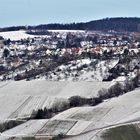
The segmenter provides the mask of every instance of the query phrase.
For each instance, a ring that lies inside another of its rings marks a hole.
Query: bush
[[[122,86],[118,81],[117,83],[108,89],[108,93],[110,97],[113,97],[118,96],[124,93],[124,91]]]
[[[65,135],[63,133],[59,133],[59,134],[53,137],[52,140],[58,140],[64,138]]]
[[[70,98],[69,99],[70,107],[74,107],[81,106],[85,104],[86,104],[87,101],[85,101],[87,100],[79,96],[74,96]]]
[[[60,100],[62,101],[57,100],[53,105],[52,108],[53,112],[58,112],[63,111],[69,108],[70,105],[68,100]]]
[[[100,97],[102,99],[107,99],[109,96],[108,90],[104,88],[102,88],[102,89],[98,91],[98,97]]]

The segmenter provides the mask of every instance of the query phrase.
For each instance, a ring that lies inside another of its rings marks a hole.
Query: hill
[[[31,138],[35,140],[44,139],[60,139],[64,137],[65,140],[107,140],[139,140],[140,137],[139,132],[140,128],[140,124],[139,120],[140,116],[139,95],[140,90],[139,88],[135,90],[125,94],[116,98],[113,98],[98,105],[93,107],[89,106],[79,107],[75,107],[62,112],[58,114],[50,119],[44,119],[28,120],[24,123],[1,133],[0,138],[2,140],[6,140],[14,138],[17,139],[25,139],[30,140]],[[25,104],[20,107],[17,111],[12,114],[12,116],[17,115],[22,112],[27,114],[28,110],[31,110],[29,106],[33,105],[39,108],[38,104],[41,103],[40,100],[35,99],[33,104],[28,103],[27,107],[24,107]],[[35,101],[38,102],[39,103],[35,103]],[[6,110],[3,105],[4,110]]]
[[[95,20],[88,22],[75,23],[65,24],[53,23],[55,24],[45,24],[34,26],[27,26],[29,27],[23,26],[18,26],[12,27],[0,28],[0,30],[1,32],[6,31],[11,31],[24,30],[28,29],[31,30],[46,30],[50,29],[57,30],[55,29],[64,30],[90,30],[107,31],[112,30],[122,32],[126,31],[129,32],[139,32],[140,30],[140,18],[132,17],[130,18],[121,17],[117,18],[107,18],[99,20]]]
[[[129,32],[139,32],[140,30],[140,18],[104,18],[106,19],[96,20],[84,23],[79,23],[63,24],[55,24],[39,25],[34,27],[34,29],[67,29],[72,30],[70,29],[75,30],[92,30],[103,31],[107,31],[112,30],[122,32],[126,31]],[[30,29],[33,27],[29,27]]]

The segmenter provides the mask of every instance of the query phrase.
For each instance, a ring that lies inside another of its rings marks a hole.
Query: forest
[[[60,30],[86,30],[103,31],[109,31],[111,30],[119,32],[140,32],[140,18],[135,17],[127,18],[119,17],[121,18],[107,18],[99,20],[95,20],[88,22],[75,23],[63,24],[58,23],[46,24],[42,24],[34,26],[16,26],[10,27],[0,28],[0,32],[9,31],[26,30],[51,30],[49,29],[55,30],[59,29]]]

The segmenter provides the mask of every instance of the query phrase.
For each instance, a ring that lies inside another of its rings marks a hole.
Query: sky
[[[79,22],[83,22],[100,19],[110,17],[140,17],[140,0],[0,0],[0,27],[14,26],[19,25],[34,25],[52,23],[66,23]]]

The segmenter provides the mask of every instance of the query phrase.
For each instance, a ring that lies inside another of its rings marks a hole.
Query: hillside
[[[123,32],[125,31],[132,32],[139,32],[140,30],[140,18],[130,17],[132,18],[125,18],[121,17],[119,18],[108,18],[97,20],[95,20],[88,22],[75,23],[65,24],[53,23],[55,24],[48,24],[33,26],[27,26],[29,27],[24,26],[10,27],[4,28],[0,28],[0,30],[1,32],[6,31],[11,31],[24,30],[28,29],[31,30],[46,30],[50,29],[57,30],[55,29],[66,30],[90,30],[107,31],[111,30]]]
[[[70,140],[140,140],[140,101],[139,103],[140,93],[140,33],[138,33],[140,25],[140,18],[112,18],[110,19],[104,19],[85,23],[61,24],[53,24],[33,26],[26,26],[3,28],[0,33],[0,119],[0,140],[57,140],[61,139]]]
[[[99,20],[95,20],[88,22],[84,23],[80,23],[64,24],[52,24],[44,25],[40,25],[33,27],[36,29],[68,29],[71,30],[69,29],[77,30],[75,29],[80,30],[90,30],[107,31],[111,30],[123,32],[123,31],[134,32],[132,31],[137,32],[139,32],[140,30],[140,18],[123,18],[119,17],[121,18],[107,18]],[[31,26],[30,28],[32,28]]]
[[[84,25],[86,26],[88,30],[102,30],[100,31],[104,30],[102,31],[108,30],[123,31],[131,31],[129,32],[137,31],[135,32],[139,31],[138,32],[140,31],[140,18],[105,18],[107,19],[98,20],[89,22]]]
[[[30,120],[25,123],[22,124],[9,130],[5,131],[1,134],[0,139],[6,140],[12,138],[18,139],[22,138],[31,139],[29,138],[35,139],[37,140],[42,138],[47,139],[55,138],[59,139],[63,137],[63,135],[66,140],[77,140],[81,139],[92,140],[118,140],[117,138],[119,138],[119,140],[129,140],[134,140],[133,138],[136,140],[140,139],[139,138],[139,118],[140,114],[139,99],[140,95],[139,94],[140,90],[138,89],[136,90],[128,93],[117,98],[114,98],[107,101],[97,106],[93,107],[86,106],[84,107],[77,107],[69,109],[61,113],[50,119],[36,120]],[[126,133],[122,133],[122,131],[124,132]],[[131,137],[132,135],[135,137]]]
[[[9,82],[0,82],[0,112],[2,112],[1,116],[0,117],[0,122],[2,122],[9,119],[24,118],[26,119],[32,115],[33,111],[37,111],[38,109],[51,108],[56,105],[57,105],[57,107],[62,105],[64,103],[68,104],[68,98],[75,96],[79,96],[87,98],[93,97],[97,97],[98,96],[98,92],[101,88],[110,87],[112,83],[108,82],[104,82],[101,86],[101,82],[49,82],[45,80],[35,80],[26,82],[28,81],[13,82],[15,81]]]

